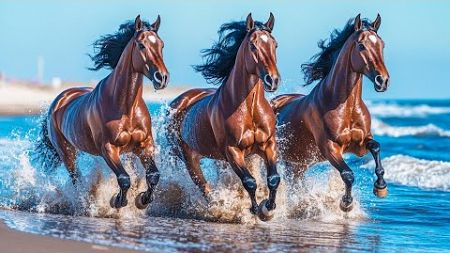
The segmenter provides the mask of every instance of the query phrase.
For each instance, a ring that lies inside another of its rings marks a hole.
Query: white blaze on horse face
[[[148,38],[150,41],[150,42],[155,43],[156,41],[156,37],[153,35],[149,35]]]
[[[261,40],[262,40],[267,43],[268,39],[268,36],[264,34],[260,36]]]
[[[371,42],[375,44],[377,41],[377,37],[374,35],[369,35],[368,37]]]

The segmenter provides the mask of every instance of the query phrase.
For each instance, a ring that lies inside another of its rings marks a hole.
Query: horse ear
[[[270,12],[270,16],[268,20],[265,24],[265,25],[270,31],[271,32],[272,32],[274,25],[275,20],[274,19],[274,14],[273,16],[272,12]]]
[[[381,24],[381,18],[380,14],[377,14],[377,16],[375,20],[372,24],[373,29],[377,32]]]
[[[246,27],[247,31],[249,31],[253,29],[254,27],[254,21],[252,17],[252,15],[253,14],[249,13],[246,19]]]
[[[362,22],[360,16],[362,14],[358,14],[355,19],[354,22],[354,27],[355,31],[357,31],[361,29],[362,27]]]
[[[158,15],[156,21],[151,25],[151,29],[155,31],[156,32],[158,31],[160,26],[161,20],[160,15]]]
[[[142,22],[140,18],[140,15],[138,15],[135,20],[135,31],[139,31],[142,30],[142,26],[143,26]]]

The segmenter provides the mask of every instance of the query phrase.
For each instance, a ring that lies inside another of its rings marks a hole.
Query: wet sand
[[[63,253],[99,253],[103,252],[112,253],[140,252],[142,251],[137,251],[94,244],[55,238],[21,232],[13,230],[7,227],[7,225],[0,221],[0,252],[15,253]]]

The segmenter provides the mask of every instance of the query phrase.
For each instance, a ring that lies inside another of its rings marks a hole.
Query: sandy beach
[[[59,253],[63,252],[68,253],[94,253],[105,252],[112,253],[141,252],[137,251],[100,245],[68,240],[48,237],[16,231],[9,228],[0,220],[0,252],[11,253]]]
[[[86,83],[66,83],[56,88],[49,85],[44,85],[28,83],[15,83],[1,82],[0,80],[0,115],[35,115],[41,113],[42,109],[52,102],[54,98],[64,90],[73,87],[87,86]],[[170,86],[163,90],[155,91],[151,84],[145,84],[143,96],[144,96],[144,100],[154,102],[164,102],[172,99],[187,89],[185,86]],[[91,84],[91,86],[95,86],[95,84]]]

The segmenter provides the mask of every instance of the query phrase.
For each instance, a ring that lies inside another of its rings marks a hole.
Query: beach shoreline
[[[79,83],[68,83],[57,87],[53,87],[49,85],[42,85],[26,83],[10,83],[0,82],[0,116],[12,116],[35,115],[39,115],[60,93],[66,89],[74,87],[82,87],[83,85]],[[186,86],[170,86],[163,90],[155,91],[152,85],[144,84],[143,99],[147,102],[151,102],[162,103],[171,100],[186,90],[188,90]]]
[[[129,249],[113,247],[90,243],[45,236],[17,231],[10,228],[5,224],[3,220],[0,220],[0,252],[17,253],[59,253],[63,252],[68,253],[98,253],[102,252],[113,253],[124,253],[143,252]]]

